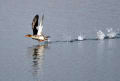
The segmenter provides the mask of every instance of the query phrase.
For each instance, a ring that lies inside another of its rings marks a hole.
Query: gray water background
[[[81,33],[85,34],[86,38],[96,38],[96,33],[99,29],[106,33],[106,28],[112,28],[117,31],[120,27],[120,0],[0,0],[0,81],[120,81],[120,49],[119,51],[120,46],[119,43],[120,39],[96,40],[81,41],[77,41],[72,43],[68,42],[64,42],[52,43],[47,45],[41,45],[36,41],[24,37],[24,35],[32,33],[31,27],[31,23],[33,18],[36,14],[42,15],[43,14],[45,15],[43,32],[47,35],[51,36],[51,41],[59,41],[73,39],[78,37]]]

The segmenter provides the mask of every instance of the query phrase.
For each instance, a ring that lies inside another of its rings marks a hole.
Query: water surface
[[[111,39],[99,40],[95,40],[97,35],[97,31],[102,30],[106,35],[107,33],[106,28],[113,28],[114,31],[118,31],[120,25],[119,20],[120,22],[120,1],[116,0],[75,0],[71,0],[67,1],[63,0],[58,1],[54,0],[35,0],[37,1],[29,0],[14,0],[8,1],[10,0],[0,1],[0,12],[1,10],[0,17],[0,81],[119,81],[120,79],[120,62],[119,64],[120,58],[120,47],[119,43],[120,39],[119,38]],[[44,34],[51,36],[50,40],[53,42],[46,44],[41,44],[34,40],[25,37],[23,36],[29,33],[32,33],[31,27],[31,23],[33,18],[36,14],[42,15],[44,12],[44,16],[45,14],[44,26],[43,30]],[[89,40],[69,42],[67,41],[74,39],[78,39],[76,38],[81,34],[85,35],[86,39],[90,39]],[[58,40],[60,42],[54,42]]]

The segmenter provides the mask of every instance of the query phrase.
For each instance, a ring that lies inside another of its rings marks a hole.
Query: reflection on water
[[[104,73],[103,67],[104,68],[105,65],[104,65],[106,61],[106,56],[104,50],[105,52],[105,41],[98,41],[97,46],[96,60],[96,79],[102,80],[101,79],[101,77],[105,77],[104,76],[103,72]]]
[[[101,67],[104,62],[105,56],[104,52],[105,54],[104,50],[105,52],[105,41],[99,41],[97,45],[97,55],[96,53],[97,57],[96,61],[97,63],[97,68]]]
[[[48,44],[44,44],[46,45],[37,45],[32,47],[32,59],[33,57],[32,61],[33,65],[32,63],[32,69],[33,79],[36,81],[40,81],[43,75],[43,70],[42,66],[44,62],[44,54],[45,50],[48,46]]]

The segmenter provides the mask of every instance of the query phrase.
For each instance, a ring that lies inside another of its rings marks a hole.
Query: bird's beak
[[[28,34],[29,35],[25,35],[25,37],[32,37],[32,35]]]

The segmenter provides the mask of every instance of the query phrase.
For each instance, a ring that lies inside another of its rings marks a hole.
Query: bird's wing
[[[38,26],[38,23],[39,15],[35,15],[35,17],[33,19],[32,23],[33,35],[37,35],[38,31],[36,27]]]
[[[42,35],[43,23],[44,15],[42,15],[42,17],[40,21],[40,25],[38,27],[38,31],[37,35]]]

